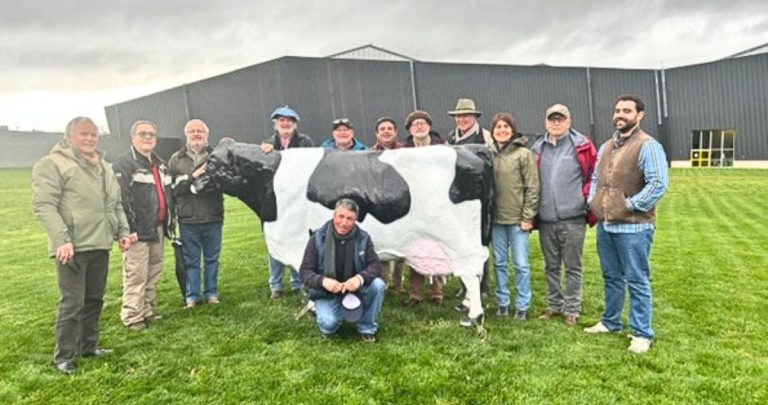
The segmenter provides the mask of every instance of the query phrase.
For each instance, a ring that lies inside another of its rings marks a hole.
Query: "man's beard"
[[[620,133],[625,134],[629,132],[631,130],[637,125],[638,121],[636,120],[626,120],[624,126],[620,127],[618,125],[618,121],[624,121],[624,120],[615,119],[614,121],[614,125],[615,127]]]

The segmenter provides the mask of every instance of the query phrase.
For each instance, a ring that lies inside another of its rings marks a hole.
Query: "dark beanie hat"
[[[420,110],[416,110],[406,116],[405,128],[410,129],[412,122],[417,119],[422,119],[426,120],[431,127],[433,122],[429,114],[425,111]]]

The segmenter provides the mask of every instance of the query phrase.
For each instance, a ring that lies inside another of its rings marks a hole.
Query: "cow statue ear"
[[[314,236],[315,232],[314,230],[310,229],[308,229],[309,236],[310,238]]]

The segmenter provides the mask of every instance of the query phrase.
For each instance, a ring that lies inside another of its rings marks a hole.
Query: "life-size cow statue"
[[[318,228],[331,218],[335,202],[343,196],[355,200],[361,208],[359,220],[363,229],[369,233],[382,260],[398,257],[405,258],[407,264],[420,273],[432,276],[453,274],[461,278],[467,289],[465,304],[470,308],[469,317],[476,322],[483,322],[479,283],[484,263],[488,255],[486,247],[489,232],[493,174],[490,153],[482,146],[437,146],[383,151],[330,151],[319,148],[300,148],[263,154],[257,145],[241,143],[225,138],[209,156],[207,172],[192,187],[201,191],[215,182],[225,193],[239,198],[260,217],[269,253],[278,260],[299,269],[310,235],[308,231]]]

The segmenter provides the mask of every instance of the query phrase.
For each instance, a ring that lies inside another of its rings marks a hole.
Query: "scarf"
[[[338,235],[332,222],[331,223],[324,242],[325,256],[323,274],[327,277],[343,282],[350,278],[354,275],[355,252],[354,241],[357,231],[356,225],[346,236]],[[337,268],[337,253],[342,260],[343,268]],[[341,275],[336,271],[341,269]],[[337,252],[337,243],[340,249]]]

